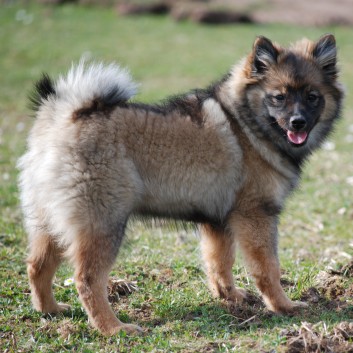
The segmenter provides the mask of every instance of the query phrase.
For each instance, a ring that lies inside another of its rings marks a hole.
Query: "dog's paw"
[[[282,305],[275,308],[271,310],[270,308],[270,310],[278,314],[290,315],[294,315],[298,314],[303,310],[308,308],[309,306],[307,303],[299,301],[289,301],[285,304],[287,305]]]
[[[241,303],[242,303],[246,300],[248,295],[247,296],[247,291],[244,289],[236,287],[234,292],[233,294],[233,298],[232,300],[240,304]]]
[[[309,305],[307,303],[299,301],[292,301],[293,306],[292,309],[292,310],[296,310],[305,309],[309,307]]]
[[[222,298],[226,300],[227,301],[237,304],[242,304],[247,298],[247,291],[241,288],[233,288],[232,291],[228,292],[226,295],[220,296]]]
[[[309,304],[305,302],[298,301],[294,301],[296,302],[292,302],[297,306],[306,308],[309,307]]]
[[[67,304],[62,303],[58,303],[56,309],[56,313],[65,312],[70,310],[71,308],[71,306]]]
[[[60,313],[65,312],[71,309],[71,307],[70,305],[61,303],[55,303],[57,302],[50,304],[52,305],[40,306],[36,305],[34,306],[36,310],[41,312],[45,314],[56,314]]]
[[[139,335],[143,333],[143,329],[140,327],[136,325],[130,324],[121,324],[109,330],[102,332],[104,335],[111,336],[118,333],[122,331],[126,333],[126,334],[130,336]]]

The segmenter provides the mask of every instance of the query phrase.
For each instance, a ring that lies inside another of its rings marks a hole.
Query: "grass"
[[[284,352],[286,337],[283,332],[305,321],[316,323],[322,321],[330,328],[342,321],[353,320],[352,302],[348,295],[353,280],[344,276],[335,285],[342,294],[335,297],[322,289],[319,298],[308,311],[295,317],[278,317],[267,312],[256,295],[253,306],[233,308],[220,301],[212,299],[206,287],[201,263],[197,237],[191,229],[186,231],[169,227],[146,227],[138,222],[129,225],[128,239],[117,260],[112,276],[137,281],[140,290],[112,304],[123,321],[137,323],[145,328],[146,334],[141,337],[127,337],[123,334],[108,338],[102,337],[87,324],[87,317],[78,300],[74,286],[65,286],[64,281],[72,276],[72,269],[66,265],[62,267],[56,277],[54,288],[58,300],[70,303],[73,309],[69,313],[53,317],[40,315],[31,308],[24,261],[26,250],[26,236],[22,226],[18,201],[16,160],[24,152],[26,135],[32,123],[27,104],[27,95],[34,81],[45,71],[57,76],[83,55],[106,61],[114,60],[129,67],[135,79],[142,83],[138,99],[146,102],[162,98],[170,94],[205,85],[224,74],[232,65],[249,51],[255,36],[261,34],[285,44],[305,36],[315,39],[325,32],[334,32],[340,48],[342,80],[348,92],[342,121],[324,149],[313,156],[305,169],[300,190],[295,193],[288,203],[280,224],[280,255],[286,292],[293,299],[303,298],[310,287],[317,286],[317,275],[329,266],[336,268],[348,262],[352,254],[353,186],[349,177],[353,176],[352,150],[353,122],[353,100],[350,94],[353,87],[352,28],[308,28],[278,25],[252,25],[207,27],[188,23],[176,23],[165,17],[119,18],[113,10],[70,6],[45,7],[9,2],[0,10],[0,122],[0,280],[0,351],[9,352],[231,352]],[[234,269],[234,275],[240,286],[257,293],[240,259]]]

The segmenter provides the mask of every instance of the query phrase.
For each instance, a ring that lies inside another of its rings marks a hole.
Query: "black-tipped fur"
[[[29,94],[30,106],[34,111],[38,111],[40,107],[44,100],[47,100],[50,95],[55,95],[56,93],[52,79],[48,75],[44,73],[41,79],[35,83],[35,86],[33,92]]]
[[[323,71],[326,75],[332,79],[337,76],[337,61],[336,57],[337,53],[336,44],[334,36],[330,34],[328,34],[321,37],[317,43],[315,49],[314,47],[313,55],[318,61]]]
[[[171,96],[157,104],[131,103],[128,105],[131,107],[142,109],[166,115],[170,114],[176,110],[182,116],[190,117],[193,122],[201,126],[203,125],[203,118],[201,112],[203,103],[208,99],[211,98],[215,99],[218,103],[220,103],[216,93],[220,85],[226,81],[230,76],[229,72],[219,81],[215,82],[205,89],[194,89],[184,94],[176,95]]]
[[[259,36],[256,40],[254,44],[254,57],[252,65],[252,72],[253,76],[256,76],[264,74],[268,67],[270,65],[276,62],[278,54],[277,49],[273,45],[271,41],[265,37]]]
[[[76,110],[73,114],[73,121],[84,118],[85,119],[96,113],[101,112],[108,116],[109,114],[116,106],[125,107],[129,98],[126,97],[126,93],[123,88],[117,86],[106,92],[103,92],[100,96],[93,99],[90,106],[86,107]]]

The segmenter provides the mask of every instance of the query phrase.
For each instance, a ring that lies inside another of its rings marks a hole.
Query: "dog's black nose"
[[[292,116],[290,119],[290,126],[293,130],[298,131],[303,130],[306,126],[306,119],[301,116]]]

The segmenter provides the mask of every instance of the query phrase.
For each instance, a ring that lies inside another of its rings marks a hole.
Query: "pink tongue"
[[[290,141],[295,144],[300,144],[304,143],[308,135],[307,132],[297,132],[287,131],[287,136]]]

